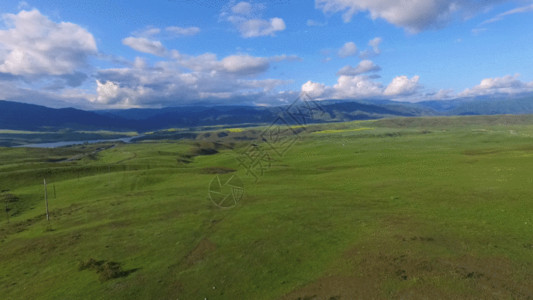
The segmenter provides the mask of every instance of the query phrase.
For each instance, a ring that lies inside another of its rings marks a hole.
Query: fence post
[[[49,220],[49,214],[48,205],[47,192],[47,188],[46,179],[43,179],[44,183],[44,192],[45,198],[46,212],[46,216],[48,222]]]

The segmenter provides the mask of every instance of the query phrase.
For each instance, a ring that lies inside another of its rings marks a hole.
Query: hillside
[[[27,130],[53,129],[96,130],[131,130],[143,132],[169,128],[183,128],[205,126],[255,124],[269,124],[288,106],[268,107],[240,106],[193,106],[171,107],[156,109],[138,109],[87,111],[72,108],[54,109],[40,106],[7,101],[0,101],[0,129]],[[318,123],[377,119],[393,117],[470,115],[526,114],[533,113],[533,98],[527,97],[506,99],[499,98],[491,99],[460,99],[445,101],[430,101],[415,103],[408,103],[380,100],[357,101],[341,100],[328,100],[318,102],[323,113],[315,115],[311,122]]]
[[[113,116],[105,116],[92,112],[72,108],[54,109],[36,105],[7,101],[0,101],[0,129],[24,130],[57,129],[63,129],[65,128],[91,130],[104,129],[127,129],[133,126],[132,122]]]
[[[72,108],[54,109],[40,106],[0,100],[0,128],[18,130],[61,129],[68,128],[72,129],[135,130],[140,132],[175,127],[183,128],[201,126],[253,124],[270,124],[285,107],[217,106],[210,107],[200,106],[193,106],[173,107],[157,109],[137,109],[94,111],[85,111]],[[374,119],[393,116],[415,116],[421,114],[421,111],[405,110],[401,107],[391,107],[353,102],[323,102],[322,107],[324,113],[313,120],[314,123]]]
[[[530,116],[468,116],[462,117],[403,118],[310,125],[295,136],[286,136],[296,141],[281,155],[274,154],[272,147],[286,146],[285,142],[269,143],[259,138],[257,129],[205,131],[190,139],[174,141],[89,145],[52,149],[0,148],[0,202],[8,208],[0,216],[0,285],[3,299],[333,299],[532,299],[533,257],[531,184],[533,127]],[[251,169],[237,159],[250,150],[250,146],[273,155]],[[48,182],[50,221],[45,218],[43,178]]]

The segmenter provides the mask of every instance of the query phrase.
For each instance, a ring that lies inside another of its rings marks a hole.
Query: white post
[[[45,197],[46,213],[47,221],[49,221],[49,212],[48,207],[47,190],[46,179],[43,179],[44,183],[44,193]]]

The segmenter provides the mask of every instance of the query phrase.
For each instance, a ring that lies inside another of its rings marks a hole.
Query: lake
[[[90,144],[105,142],[112,142],[121,141],[126,143],[130,143],[134,138],[137,138],[143,136],[141,135],[137,136],[129,137],[114,139],[103,139],[83,141],[66,141],[46,143],[29,144],[16,146],[14,147],[21,148],[19,147],[38,148],[55,148],[69,146],[73,145]]]

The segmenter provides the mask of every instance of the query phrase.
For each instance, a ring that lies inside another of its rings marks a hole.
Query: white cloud
[[[419,76],[414,76],[410,79],[406,76],[396,76],[384,91],[384,95],[391,96],[406,96],[411,95],[415,93],[419,87],[418,83],[419,79]]]
[[[323,84],[310,81],[307,81],[306,83],[302,85],[301,90],[302,92],[307,94],[310,97],[314,99],[319,98],[325,94],[326,90],[326,86]]]
[[[361,52],[359,56],[364,59],[375,56],[379,55],[381,52],[380,45],[383,41],[381,37],[378,37],[374,38],[368,42],[368,47],[369,45],[370,49],[367,49]]]
[[[93,36],[85,29],[75,24],[66,22],[56,23],[47,18],[37,10],[22,11],[17,14],[4,14],[2,18],[7,28],[0,31],[0,72],[23,76],[30,75],[56,75],[73,74],[80,68],[85,66],[88,57],[97,53],[97,47]]]
[[[383,87],[380,83],[373,81],[369,77],[365,76],[348,76],[343,75],[339,76],[337,84],[333,85],[334,93],[334,97],[341,99],[352,99],[371,98],[380,97],[383,93]]]
[[[202,72],[221,71],[221,67],[220,62],[215,54],[211,53],[205,53],[197,56],[181,55],[177,55],[175,62],[164,62],[160,63],[165,65],[174,64],[179,66],[184,67],[195,72]]]
[[[257,75],[263,73],[268,70],[271,61],[279,61],[280,57],[276,56],[271,58],[261,57],[257,57],[243,54],[227,56],[220,61],[214,53],[206,53],[198,56],[181,55],[177,56],[174,61],[160,62],[161,65],[166,68],[170,65],[174,65],[181,68],[186,68],[194,72],[207,72],[205,73],[219,72],[242,76]]]
[[[271,18],[270,20],[256,19],[247,20],[239,25],[238,26],[240,32],[243,37],[247,38],[265,36],[274,36],[276,32],[285,30],[286,26],[282,18]]]
[[[190,36],[198,34],[201,30],[197,27],[185,27],[171,26],[165,28],[165,31],[172,34],[176,36]]]
[[[353,16],[358,13],[368,11],[371,19],[383,19],[390,23],[403,28],[414,33],[427,29],[441,27],[450,21],[455,14],[471,15],[476,12],[489,7],[493,4],[499,2],[503,2],[503,0],[488,0],[484,1],[474,0],[407,0],[403,1],[393,0],[315,0],[315,4],[317,8],[328,14],[339,13],[343,13],[342,17],[345,22],[350,22]]]
[[[144,29],[133,32],[132,35],[136,37],[142,37],[149,38],[153,36],[158,35],[161,31],[161,29],[154,27],[149,26],[145,28]]]
[[[223,10],[221,14],[220,13],[221,18],[233,24],[239,31],[242,37],[247,38],[266,36],[275,36],[276,33],[286,29],[286,25],[283,19],[277,17],[266,19],[261,18],[260,11],[264,10],[264,5],[260,4],[251,4],[253,3],[243,1]]]
[[[152,54],[158,56],[164,56],[167,51],[160,41],[151,40],[147,38],[141,37],[128,37],[122,40],[122,42],[125,45],[130,47],[135,50],[140,52]]]
[[[455,91],[454,91],[450,89],[441,89],[440,91],[427,93],[418,99],[419,100],[423,101],[440,100],[450,100],[456,98],[457,98]]]
[[[531,5],[524,6],[510,10],[507,11],[499,14],[493,18],[492,18],[481,23],[481,25],[485,25],[491,23],[492,23],[503,20],[505,17],[516,14],[529,12],[533,11],[533,4],[529,4]]]
[[[381,53],[381,51],[379,47],[382,42],[382,38],[378,37],[375,38],[369,41],[368,45],[371,46],[374,53],[379,54]]]
[[[0,81],[0,99],[6,99],[19,102],[41,105],[45,105],[49,107],[60,108],[76,106],[77,107],[87,109],[93,109],[89,101],[93,96],[88,91],[80,89],[65,88],[61,90],[50,90],[34,88],[21,84],[13,84],[13,82],[5,81]]]
[[[472,88],[465,90],[458,95],[464,97],[471,97],[488,95],[501,94],[517,94],[524,93],[533,92],[533,82],[524,82],[518,79],[519,75],[518,74],[513,76],[508,75],[503,77],[489,78],[483,79],[480,84]]]
[[[391,83],[386,88],[379,82],[375,81],[376,77],[361,75],[339,75],[337,83],[332,86],[327,86],[323,84],[310,81],[306,82],[301,88],[301,92],[304,92],[315,98],[346,99],[390,99],[391,97],[395,100],[411,100],[410,96],[414,96],[420,87],[418,84],[419,76],[415,76],[410,79],[406,76],[399,76],[393,79]]]
[[[251,3],[242,1],[243,2],[240,2],[231,8],[231,10],[234,14],[245,15],[250,15],[253,11],[253,7]]]
[[[310,27],[322,27],[327,25],[327,23],[325,22],[320,22],[315,20],[309,19],[306,21],[306,25]]]
[[[340,75],[336,84],[332,86],[327,86],[323,84],[310,81],[306,82],[301,88],[301,92],[307,93],[311,98],[326,99],[351,99],[355,100],[360,99],[373,99],[382,97],[384,89],[382,84],[374,81],[369,76],[350,76]]]
[[[290,62],[296,61],[300,61],[304,60],[300,57],[296,55],[290,55],[282,54],[284,55],[280,55],[274,56],[269,58],[270,61],[275,62],[289,61]]]
[[[97,85],[97,95],[96,102],[104,103],[108,104],[115,99],[118,99],[119,92],[119,88],[118,84],[108,81],[103,83],[98,80],[96,81]]]
[[[360,75],[365,73],[376,72],[381,70],[381,68],[380,67],[369,60],[364,60],[359,63],[357,67],[353,67],[348,65],[342,68],[338,71],[337,76],[345,75],[350,76]]]
[[[472,34],[474,35],[478,35],[488,30],[486,29],[488,28],[481,28],[477,27],[479,28],[475,28],[471,30]]]
[[[356,44],[353,42],[347,42],[339,49],[338,54],[340,57],[345,58],[347,57],[356,55],[358,50]]]
[[[245,75],[261,73],[265,71],[269,68],[270,64],[268,59],[261,57],[254,57],[247,55],[234,55],[224,58],[221,62],[224,70],[230,73]]]
[[[116,107],[135,107],[169,105],[179,103],[184,104],[205,101],[212,103],[229,101],[250,104],[256,101],[272,103],[276,101],[276,88],[289,82],[278,79],[259,79],[253,78],[266,72],[273,61],[289,60],[289,56],[259,57],[244,54],[232,55],[219,59],[215,54],[207,53],[197,56],[193,56],[175,53],[173,57],[167,55],[167,60],[158,62],[151,66],[145,60],[138,58],[130,67],[101,70],[97,76],[97,96],[92,99],[95,104]]]

